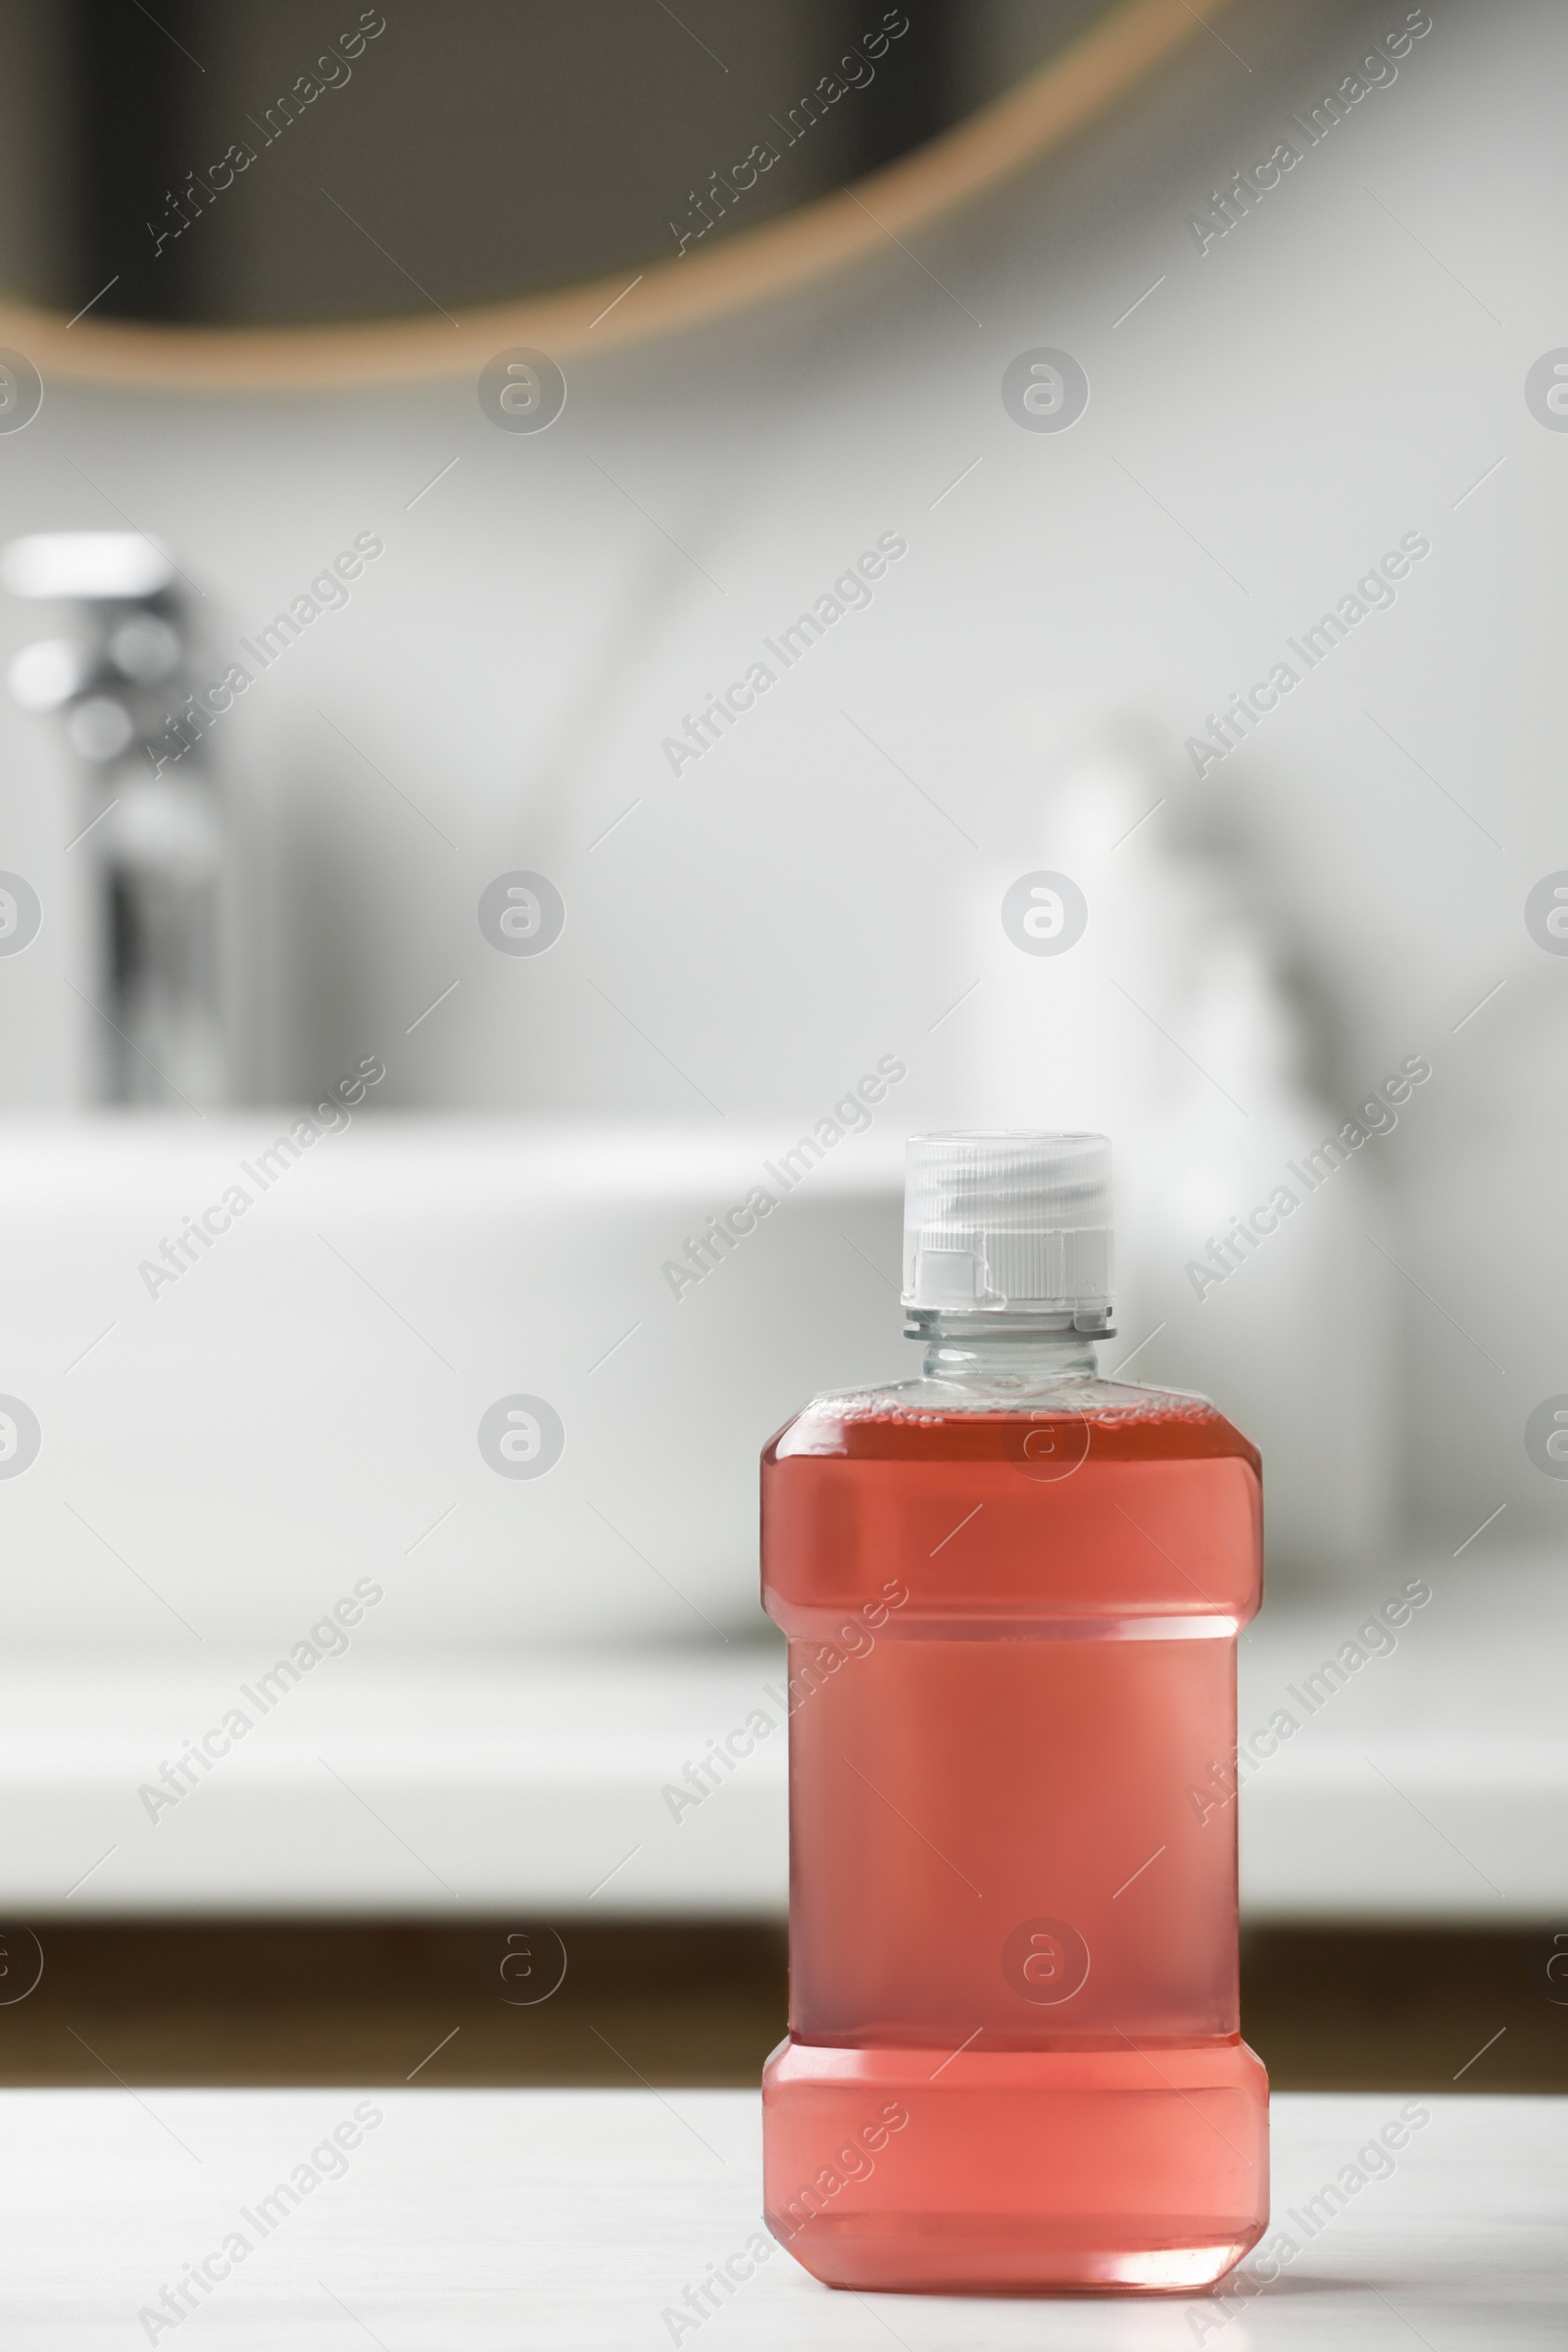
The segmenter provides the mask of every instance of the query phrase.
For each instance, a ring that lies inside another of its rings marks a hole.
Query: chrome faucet
[[[62,715],[66,737],[82,769],[93,813],[77,838],[88,848],[96,868],[98,966],[94,1003],[103,1023],[100,1097],[107,1102],[171,1108],[176,1100],[199,1111],[227,1101],[233,1089],[232,1016],[223,956],[227,824],[204,733],[171,734],[170,712],[194,683],[189,606],[171,556],[155,542],[130,532],[59,532],[18,538],[0,557],[0,579],[18,597],[72,607],[71,633],[28,645],[10,665],[11,690],[24,709]]]

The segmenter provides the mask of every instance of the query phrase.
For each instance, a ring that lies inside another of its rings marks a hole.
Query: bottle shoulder
[[[856,1459],[955,1459],[1012,1452],[1021,1429],[1070,1426],[1077,1448],[1104,1457],[1156,1459],[1238,1456],[1260,1468],[1256,1447],[1206,1397],[1197,1392],[1117,1382],[1092,1376],[1029,1385],[1021,1381],[951,1382],[929,1376],[887,1386],[825,1392],[812,1398],[764,1448],[764,1463],[811,1456]]]

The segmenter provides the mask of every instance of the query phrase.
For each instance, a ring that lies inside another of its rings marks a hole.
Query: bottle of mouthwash
[[[1219,2278],[1258,2239],[1268,2213],[1267,2079],[1239,2033],[1236,1807],[1211,1802],[1215,1783],[1234,1788],[1237,1634],[1260,1602],[1261,1470],[1256,1449],[1202,1397],[1101,1379],[1096,1342],[1111,1336],[1109,1145],[1097,1135],[939,1133],[908,1144],[903,1302],[925,1354],[919,1377],[889,1388],[818,1396],[765,1448],[762,1463],[763,1605],[788,1638],[791,1683],[790,2032],[763,2074],[765,2211],[773,2234],[819,2279],[848,2288],[945,2292],[1193,2290]]]

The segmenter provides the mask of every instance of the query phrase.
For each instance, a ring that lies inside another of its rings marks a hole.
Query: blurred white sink
[[[897,1296],[903,1135],[878,1129],[846,1138],[703,1277],[674,1294],[663,1265],[760,1184],[794,1135],[359,1119],[269,1170],[262,1157],[294,1114],[263,1112],[221,1121],[11,1125],[0,1152],[0,1388],[35,1414],[42,1443],[24,1475],[0,1476],[0,1604],[7,1642],[191,1652],[202,1642],[278,1654],[368,1574],[387,1588],[364,1638],[423,1651],[698,1639],[761,1630],[756,1602],[757,1459],[761,1444],[815,1387],[911,1370]],[[544,1476],[500,1475],[480,1453],[480,1418],[501,1398],[542,1397],[561,1419],[565,1448]],[[210,1216],[218,1236],[172,1278],[159,1252],[237,1185],[252,1205]]]
[[[789,1189],[769,1173],[796,1136],[369,1119],[278,1153],[294,1116],[11,1125],[0,1152],[0,1408],[21,1444],[0,1461],[0,1879],[31,1913],[505,1910],[512,1897],[567,1908],[749,1912],[775,1906],[784,1881],[783,1740],[714,1811],[677,1836],[660,1788],[747,1713],[771,1663],[757,1596],[757,1462],[763,1442],[816,1387],[908,1369],[897,1292],[903,1136],[874,1130],[848,1137]],[[553,1409],[564,1446],[546,1469],[480,1447],[483,1417],[519,1395]],[[760,1185],[779,1199],[698,1281],[671,1282],[664,1265]],[[237,1185],[251,1200],[209,1216],[210,1244],[168,1280],[163,1248]],[[253,1727],[238,1739],[221,1727],[236,1706]]]

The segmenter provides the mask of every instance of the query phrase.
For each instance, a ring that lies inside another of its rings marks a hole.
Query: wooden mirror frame
[[[458,318],[401,319],[318,327],[208,328],[63,318],[42,311],[0,304],[0,344],[24,352],[45,378],[161,390],[245,394],[322,390],[474,375],[499,350],[537,347],[559,360],[709,323],[788,293],[846,267],[981,193],[1094,122],[1141,78],[1204,30],[1233,0],[1206,0],[1202,18],[1181,0],[1125,0],[1017,87],[862,182],[696,254],[655,264],[628,281],[619,275],[532,298],[466,310]]]

